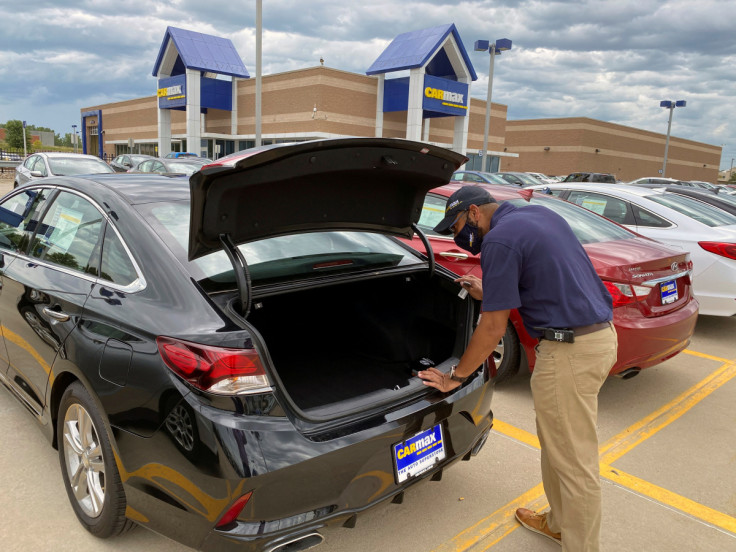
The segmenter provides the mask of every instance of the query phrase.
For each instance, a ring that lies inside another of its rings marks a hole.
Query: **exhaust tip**
[[[281,543],[272,548],[268,548],[266,552],[297,552],[307,550],[315,547],[323,543],[325,539],[321,534],[317,532],[306,534]]]
[[[642,368],[635,367],[629,368],[615,375],[623,380],[630,379],[634,377],[640,373],[641,369]]]

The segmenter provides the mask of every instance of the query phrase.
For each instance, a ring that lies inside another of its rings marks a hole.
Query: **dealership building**
[[[470,157],[465,169],[481,169],[487,102],[470,97],[470,89],[477,76],[455,25],[449,24],[398,35],[362,75],[321,65],[261,77],[261,144],[268,144],[350,136],[403,138],[428,142],[461,152]],[[83,151],[105,158],[131,152],[162,156],[171,151],[190,151],[211,159],[256,146],[256,85],[230,40],[169,26],[152,69],[158,83],[151,96],[81,109]],[[614,173],[623,180],[656,175],[662,168],[666,135],[583,117],[508,121],[506,105],[491,103],[488,149],[491,170],[526,171],[559,174],[582,171]],[[671,136],[667,155],[667,176],[687,180],[717,181],[721,147]]]

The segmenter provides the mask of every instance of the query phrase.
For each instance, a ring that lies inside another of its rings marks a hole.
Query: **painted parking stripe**
[[[706,397],[736,376],[736,365],[735,361],[686,350],[685,353],[711,360],[724,363],[721,367],[664,406],[607,441],[598,449],[601,456],[601,475],[607,479],[666,505],[673,507],[705,522],[734,533],[736,519],[611,467],[611,463],[677,419]],[[537,511],[548,507],[541,483],[432,551],[434,552],[453,552],[466,551],[480,543],[474,550],[487,550],[520,526],[513,515],[516,508],[523,507]],[[528,446],[540,449],[537,436],[497,419],[494,422],[493,430]]]
[[[607,479],[617,484],[679,510],[712,525],[723,529],[736,535],[736,518],[730,516],[641,479],[608,465],[601,464],[601,475]]]

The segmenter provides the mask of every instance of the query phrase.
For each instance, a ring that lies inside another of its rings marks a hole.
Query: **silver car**
[[[24,162],[16,167],[14,187],[18,187],[32,180],[52,176],[63,176],[88,174],[111,173],[115,172],[109,165],[97,157],[91,155],[59,152],[44,152],[30,155]]]

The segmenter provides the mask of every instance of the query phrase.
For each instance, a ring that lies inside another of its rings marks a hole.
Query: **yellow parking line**
[[[736,519],[611,467],[610,464],[677,419],[706,397],[736,376],[736,362],[687,350],[688,354],[725,363],[720,368],[656,411],[610,439],[598,449],[601,456],[601,475],[606,478],[663,504],[671,506],[713,525],[736,533]],[[519,527],[514,517],[515,508],[524,507],[538,512],[548,506],[541,483],[436,548],[432,552],[457,552],[466,551],[483,541],[477,550],[487,550]],[[495,418],[493,429],[501,434],[538,449],[540,448],[537,436]]]
[[[706,397],[736,376],[736,363],[728,362],[686,391],[659,409],[631,426],[608,441],[600,448],[601,460],[605,464],[611,464],[639,444],[679,418]]]
[[[734,362],[734,360],[717,357],[703,353],[698,352],[687,349],[681,351],[685,354],[688,354],[694,356],[711,360],[724,363],[729,363]]]
[[[730,516],[641,479],[608,465],[601,464],[601,475],[611,481],[645,496],[649,497],[661,503],[675,508],[714,526],[719,527],[736,535],[736,518]]]
[[[538,509],[544,509],[548,505],[541,483],[497,510],[492,514],[482,519],[472,526],[464,530],[453,538],[433,550],[433,552],[446,552],[465,551],[477,544],[480,540],[493,539],[488,544],[493,545],[519,526],[514,517],[515,509],[522,507]]]

